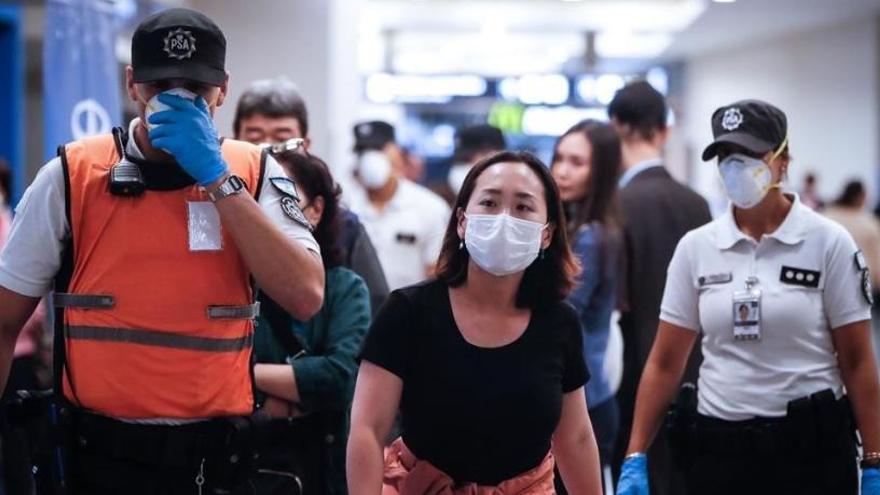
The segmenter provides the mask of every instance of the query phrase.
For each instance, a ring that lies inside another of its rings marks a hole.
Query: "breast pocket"
[[[765,289],[765,314],[771,322],[775,325],[792,329],[807,329],[821,325],[825,318],[823,295],[824,291],[824,275],[821,271],[787,266],[783,266],[780,271],[778,281]]]

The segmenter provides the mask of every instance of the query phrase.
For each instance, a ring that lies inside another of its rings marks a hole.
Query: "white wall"
[[[877,173],[880,156],[878,149],[880,105],[878,67],[878,19],[871,17],[736,49],[702,55],[687,61],[686,75],[685,120],[682,127],[690,148],[693,174],[691,183],[711,200],[722,196],[715,166],[710,163],[702,164],[699,156],[704,146],[711,141],[710,116],[716,108],[740,99],[757,98],[773,103],[787,113],[792,156],[789,186],[799,190],[805,171],[816,171],[819,181],[819,193],[826,199],[835,198],[847,179],[858,178],[864,181],[873,198],[877,198]]]
[[[313,144],[313,152],[326,159],[334,170],[347,164],[351,139],[349,135],[359,94],[356,66],[355,21],[361,0],[298,0],[294,1],[252,0],[245,2],[226,0],[188,0],[187,6],[205,13],[221,27],[227,39],[227,70],[231,73],[228,100],[218,111],[216,122],[221,134],[231,135],[235,105],[242,90],[253,80],[285,75],[299,86],[309,112],[309,131]]]

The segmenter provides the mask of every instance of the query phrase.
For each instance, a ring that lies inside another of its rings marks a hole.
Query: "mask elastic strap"
[[[771,162],[777,158],[783,151],[786,147],[788,143],[788,136],[786,136],[782,143],[779,146],[770,158]]]

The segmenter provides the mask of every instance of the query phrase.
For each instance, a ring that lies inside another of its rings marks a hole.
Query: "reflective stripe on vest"
[[[174,334],[152,330],[101,327],[67,326],[64,331],[69,339],[76,339],[115,342],[120,342],[178,349],[193,350],[207,352],[231,352],[240,351],[252,347],[253,336],[249,335],[239,338],[226,339],[205,337],[197,337]]]
[[[254,329],[252,316],[255,311],[249,273],[229,233],[223,232],[219,251],[189,251],[188,202],[209,202],[204,190],[196,185],[170,191],[148,190],[138,198],[111,196],[107,184],[110,167],[119,160],[111,135],[87,138],[67,145],[64,154],[70,206],[70,224],[74,264],[70,285],[60,301],[64,311],[69,379],[64,381],[64,393],[72,402],[103,415],[126,419],[171,418],[187,419],[249,414],[254,409],[250,365]],[[246,143],[225,139],[220,149],[231,171],[243,179],[252,195],[258,190],[261,177],[261,149]]]

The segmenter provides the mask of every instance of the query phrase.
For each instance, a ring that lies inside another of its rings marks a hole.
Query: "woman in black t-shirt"
[[[569,249],[558,191],[545,165],[528,153],[499,152],[476,165],[465,180],[448,226],[438,265],[437,279],[393,292],[377,315],[366,339],[353,404],[347,466],[349,490],[353,494],[416,494],[445,485],[452,494],[495,485],[500,493],[553,494],[553,459],[570,494],[601,494],[597,447],[586,409],[583,386],[588,379],[577,314],[564,302],[579,268]],[[383,456],[383,443],[400,408],[402,435]]]

